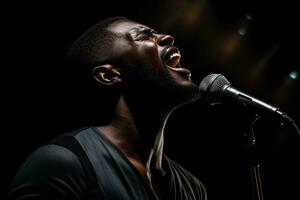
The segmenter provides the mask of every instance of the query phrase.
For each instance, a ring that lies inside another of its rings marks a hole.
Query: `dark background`
[[[299,99],[299,81],[289,77],[289,73],[294,70],[299,70],[299,36],[297,32],[299,25],[299,7],[290,0],[282,2],[251,0],[230,0],[226,1],[208,0],[115,1],[111,1],[98,1],[66,2],[42,1],[37,3],[13,2],[7,8],[8,13],[4,16],[3,33],[4,54],[2,70],[2,79],[4,88],[1,95],[3,116],[1,153],[3,170],[2,187],[5,194],[14,174],[29,153],[55,136],[80,126],[81,122],[74,124],[74,116],[69,116],[62,103],[63,93],[61,86],[64,82],[62,68],[66,52],[71,43],[85,30],[100,20],[112,16],[124,16],[150,26],[159,32],[173,35],[176,39],[175,44],[180,48],[182,55],[182,65],[192,69],[194,82],[198,84],[209,73],[222,73],[236,87],[254,96],[279,107],[299,123],[300,118]],[[231,105],[208,106],[200,101],[177,110],[171,117],[166,129],[166,151],[168,155],[196,175],[206,185],[209,199],[252,199],[251,180],[248,163],[251,157],[244,144],[247,139],[245,135],[253,113],[240,107]],[[278,119],[268,117],[263,117],[255,126],[258,148],[254,157],[260,161],[263,188],[265,199],[300,199],[300,193],[299,136],[289,124]]]

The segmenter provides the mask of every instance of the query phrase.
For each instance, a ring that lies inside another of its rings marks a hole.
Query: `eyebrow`
[[[140,32],[144,32],[157,33],[157,31],[155,31],[155,30],[148,27],[142,26],[138,26],[140,27],[135,27],[130,30],[130,32],[139,33]]]

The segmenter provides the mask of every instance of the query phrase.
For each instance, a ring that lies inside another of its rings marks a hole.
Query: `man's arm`
[[[20,200],[31,199],[72,199],[77,200],[82,199],[86,199],[87,191],[86,184],[86,180],[80,161],[74,153],[67,149],[58,145],[50,144],[40,148],[31,154],[26,160],[17,173],[9,192],[8,197],[9,200],[16,199]]]

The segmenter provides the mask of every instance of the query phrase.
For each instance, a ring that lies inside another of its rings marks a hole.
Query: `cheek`
[[[152,42],[144,41],[140,47],[139,48],[139,54],[141,58],[144,62],[153,66],[154,67],[160,67],[162,64],[161,58],[159,54],[159,50],[157,45],[156,44]]]

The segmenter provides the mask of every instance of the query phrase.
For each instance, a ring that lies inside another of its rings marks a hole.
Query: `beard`
[[[187,103],[198,99],[200,95],[200,91],[198,86],[182,77],[180,74],[172,75],[172,73],[178,73],[170,71],[167,67],[163,66],[153,66],[147,65],[140,63],[136,63],[133,65],[127,65],[126,70],[122,78],[124,79],[123,91],[128,100],[136,104],[143,103],[148,106],[158,107],[162,109],[171,109],[177,106],[182,105]],[[176,78],[176,76],[181,78]]]

